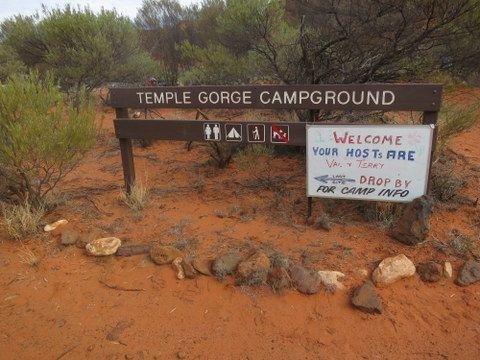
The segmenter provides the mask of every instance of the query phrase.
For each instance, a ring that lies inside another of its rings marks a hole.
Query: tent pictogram
[[[224,138],[228,141],[242,142],[242,125],[240,124],[225,124],[225,131],[226,137]]]

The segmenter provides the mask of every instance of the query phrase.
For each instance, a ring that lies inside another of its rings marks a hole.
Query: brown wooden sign
[[[428,84],[351,84],[349,85],[270,85],[248,86],[207,86],[171,87],[112,88],[109,93],[108,104],[113,107],[142,108],[210,108],[305,109],[344,110],[384,110],[388,111],[399,110],[435,111],[439,110],[442,89],[440,85]]]
[[[214,142],[264,144],[305,146],[306,132],[306,124],[298,122],[242,122],[211,120],[206,121],[192,120],[135,120],[119,119],[114,121],[115,130],[117,138],[130,139],[147,139]]]
[[[240,143],[249,143],[306,146],[306,123],[225,121],[221,120],[135,120],[129,119],[128,108],[232,108],[330,110],[342,110],[423,111],[422,124],[436,124],[441,101],[442,86],[434,84],[348,84],[346,85],[270,85],[248,86],[212,86],[111,88],[108,97],[108,104],[116,109],[115,131],[120,143],[126,188],[129,192],[135,180],[132,139],[149,139]],[[311,198],[308,199],[308,217],[311,213]]]

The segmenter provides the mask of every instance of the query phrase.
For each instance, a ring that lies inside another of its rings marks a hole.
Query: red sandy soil
[[[0,359],[171,359],[386,359],[480,359],[480,284],[462,288],[447,280],[431,284],[423,283],[417,275],[378,290],[386,308],[381,315],[369,315],[352,308],[349,301],[349,290],[332,294],[324,291],[308,297],[291,289],[276,295],[267,287],[254,288],[234,286],[232,278],[222,282],[201,275],[196,280],[177,280],[171,267],[151,264],[147,256],[94,258],[75,246],[65,247],[58,245],[58,238],[46,234],[20,243],[8,239],[2,230],[0,250]],[[197,144],[189,153],[182,142],[157,142],[149,148],[135,147],[137,175],[152,189],[150,205],[137,215],[120,201],[123,183],[120,157],[112,126],[113,112],[105,108],[103,112],[106,134],[82,164],[61,183],[61,191],[70,198],[45,218],[46,223],[64,217],[84,233],[98,227],[107,235],[116,236],[127,242],[154,242],[169,243],[189,239],[189,250],[200,256],[213,256],[229,249],[239,249],[244,253],[260,247],[277,250],[316,269],[339,270],[348,275],[344,282],[350,290],[364,279],[360,269],[373,270],[377,261],[403,252],[416,263],[431,259],[452,261],[456,273],[463,260],[435,248],[434,241],[447,242],[453,228],[478,240],[478,208],[469,203],[452,207],[436,205],[432,221],[431,240],[414,248],[397,243],[377,224],[364,221],[349,202],[339,202],[334,228],[329,232],[305,225],[304,215],[306,210],[304,164],[302,155],[282,155],[272,163],[275,176],[286,176],[286,191],[276,195],[273,191],[247,186],[253,176],[236,168],[235,161],[222,171],[208,165],[205,148]],[[480,126],[478,122],[475,127],[450,141],[456,169],[469,179],[464,195],[471,199],[479,198]],[[41,258],[38,267],[32,267],[20,261],[25,246]],[[107,287],[105,283],[127,288],[141,288],[145,291],[124,291]],[[318,216],[326,205],[316,200],[313,215]]]

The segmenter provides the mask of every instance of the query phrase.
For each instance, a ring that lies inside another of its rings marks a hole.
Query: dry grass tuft
[[[439,116],[438,129],[438,138],[436,151],[438,156],[444,152],[445,148],[448,144],[449,139],[453,136],[473,126],[477,120],[477,115],[480,107],[480,103],[478,100],[466,105],[450,104],[442,106]]]
[[[31,267],[36,267],[38,266],[40,262],[40,258],[31,250],[27,247],[23,245],[23,249],[21,250],[21,254],[19,254],[20,260],[20,262],[28,265]]]
[[[372,202],[358,201],[357,209],[361,215],[366,221],[376,223],[382,228],[385,229],[389,228],[395,221],[401,213],[401,207],[399,204],[391,202]]]
[[[459,197],[460,191],[468,182],[464,174],[459,174],[455,171],[454,162],[443,155],[432,167],[431,174],[431,192],[435,199],[441,202],[455,202]]]
[[[137,181],[131,188],[130,192],[122,195],[122,200],[128,207],[134,211],[139,211],[143,209],[148,205],[149,201],[149,191],[148,187],[141,182]]]
[[[457,230],[453,229],[450,235],[450,239],[449,244],[450,248],[454,250],[454,255],[460,258],[464,259],[468,259],[473,256],[477,260],[480,256],[480,248],[479,243],[480,237],[476,239],[464,234]]]
[[[274,157],[274,153],[273,148],[262,145],[255,144],[248,146],[242,150],[235,156],[235,160],[238,166],[241,170],[246,171],[253,175],[257,175],[257,173],[267,173],[268,176],[272,172],[271,165],[271,161]]]
[[[45,214],[45,211],[43,207],[33,207],[27,200],[24,203],[16,205],[2,206],[2,210],[4,226],[9,236],[17,240],[38,233],[40,229],[41,220]]]
[[[333,223],[332,225],[332,220],[329,215],[330,214],[325,213],[321,213],[316,219],[314,225],[317,229],[323,229],[327,231],[329,231],[332,229]]]

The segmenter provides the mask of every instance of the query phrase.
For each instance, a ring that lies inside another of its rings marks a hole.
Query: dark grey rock
[[[456,280],[456,284],[460,286],[467,286],[475,283],[480,281],[480,262],[471,260],[467,260],[462,266],[459,272]]]
[[[416,270],[420,277],[422,281],[427,282],[438,282],[443,276],[443,267],[439,264],[433,261],[429,261],[427,262],[418,264],[416,267]]]
[[[433,201],[431,197],[425,195],[416,199],[405,206],[401,215],[395,223],[392,228],[390,235],[398,241],[408,245],[415,245],[426,240],[429,232],[429,224],[430,216],[432,211]]]
[[[351,303],[357,308],[365,312],[376,314],[380,314],[383,308],[381,300],[376,291],[375,286],[372,281],[368,280],[361,285],[354,289],[351,299]]]

